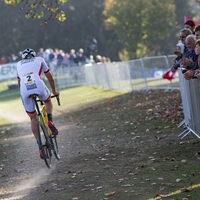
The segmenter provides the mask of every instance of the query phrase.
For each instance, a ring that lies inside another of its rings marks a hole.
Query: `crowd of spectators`
[[[197,78],[200,79],[200,55],[199,57],[200,52],[198,50],[200,43],[200,24],[195,27],[195,23],[191,20],[185,21],[184,28],[180,30],[179,41],[177,45],[176,46],[176,51],[173,53],[177,56],[173,65],[171,68],[171,71],[174,72],[180,67],[183,68],[182,72],[184,75],[184,79],[189,80],[193,78]]]
[[[173,53],[178,56],[174,59],[174,63],[171,67],[171,71],[174,72],[179,68],[183,69],[181,70],[186,81],[187,80],[190,80],[196,78],[200,79],[200,29],[200,25],[195,26],[195,23],[191,20],[185,21],[184,28],[180,30],[179,37],[179,42],[176,46],[176,51]],[[181,104],[180,108],[183,108],[183,105]]]
[[[77,52],[73,49],[71,49],[70,52],[66,52],[63,50],[57,48],[53,50],[52,48],[48,48],[44,50],[44,48],[40,48],[37,52],[36,50],[37,56],[42,57],[44,58],[46,62],[50,65],[59,66],[78,66],[83,65],[89,63],[101,63],[110,62],[110,59],[106,57],[99,55],[96,56],[92,55],[86,56],[83,49],[81,47]],[[17,55],[13,54],[12,55],[7,57],[5,56],[1,56],[0,60],[0,64],[3,64],[17,62],[20,60],[21,60],[22,52],[21,50]]]

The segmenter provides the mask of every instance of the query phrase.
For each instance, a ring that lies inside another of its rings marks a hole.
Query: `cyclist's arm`
[[[45,75],[47,78],[51,87],[52,91],[52,92],[54,95],[58,95],[59,97],[59,92],[57,91],[56,90],[54,79],[50,71],[46,73],[45,74]]]

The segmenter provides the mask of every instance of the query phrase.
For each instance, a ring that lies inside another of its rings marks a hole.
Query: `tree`
[[[34,18],[43,19],[44,17],[45,25],[47,25],[47,21],[54,18],[59,20],[60,21],[65,21],[66,19],[65,14],[64,12],[60,10],[60,5],[65,3],[69,0],[35,0],[31,1],[27,0],[4,0],[5,3],[14,6],[12,5],[16,6],[17,4],[21,4],[21,10],[25,10],[26,12],[25,18]]]
[[[155,48],[152,45],[150,50],[148,47],[148,44],[155,40],[163,39],[168,36],[173,29],[175,29],[176,25],[174,22],[175,20],[175,8],[174,1],[172,0],[165,1],[155,0],[106,0],[105,5],[104,14],[107,18],[105,22],[106,26],[109,30],[114,30],[120,42],[124,44],[124,48],[121,52],[121,58],[123,55],[127,55],[126,59],[128,60],[150,55],[150,51]]]
[[[7,57],[13,54],[18,54],[18,52],[27,48],[32,48],[36,51],[40,48],[58,48],[68,52],[73,48],[77,51],[82,47],[86,53],[87,51],[87,47],[91,44],[93,36],[97,40],[98,44],[97,49],[97,54],[108,57],[113,61],[119,61],[118,52],[121,47],[114,32],[109,30],[106,30],[104,24],[105,17],[102,13],[104,9],[104,4],[102,4],[102,0],[86,0],[82,1],[78,0],[71,0],[64,4],[61,4],[60,8],[67,14],[67,20],[61,22],[58,20],[49,20],[47,26],[41,25],[41,21],[36,18],[26,19],[23,12],[20,9],[20,5],[12,6],[4,3],[4,1],[0,1],[1,12],[0,13],[0,25],[2,30],[0,44],[0,57],[3,55]]]

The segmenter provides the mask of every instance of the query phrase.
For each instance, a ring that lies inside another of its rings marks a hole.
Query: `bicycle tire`
[[[51,137],[51,141],[53,145],[53,148],[54,154],[56,158],[56,159],[60,160],[60,157],[58,147],[56,136],[52,135]]]
[[[46,132],[40,121],[38,120],[37,126],[38,134],[38,142],[39,148],[42,152],[43,156],[43,160],[44,160],[47,167],[50,168],[51,168],[51,157],[52,155],[50,146],[48,140]]]

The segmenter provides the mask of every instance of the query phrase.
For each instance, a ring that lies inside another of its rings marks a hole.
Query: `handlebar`
[[[55,98],[56,97],[58,105],[59,107],[60,105],[60,97],[59,99],[58,95],[52,95],[51,98]],[[39,99],[36,100],[36,101],[41,103],[41,105],[43,105],[43,101]]]
[[[52,98],[56,97],[58,105],[59,107],[60,105],[60,97],[59,99],[58,95],[54,95],[50,97]]]

